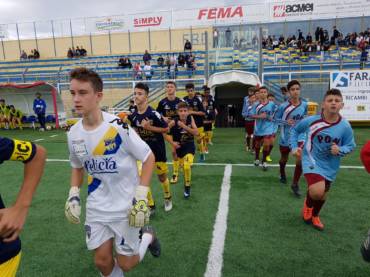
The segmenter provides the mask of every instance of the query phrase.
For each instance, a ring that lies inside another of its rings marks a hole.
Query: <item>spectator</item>
[[[79,56],[77,57],[81,56],[81,54],[79,46],[77,46],[76,49],[76,56]]]
[[[171,58],[170,56],[170,63],[172,64],[174,64],[172,63],[177,64],[177,60],[175,56],[175,54],[172,54]]]
[[[22,60],[26,60],[28,58],[27,54],[23,49],[22,52],[20,56],[21,61]]]
[[[177,65],[177,64],[173,62],[172,61],[168,67],[167,72],[167,74],[169,79],[176,79],[178,70]]]
[[[311,44],[312,44],[313,40],[311,33],[308,33],[306,37],[306,43]]]
[[[169,54],[167,54],[165,62],[165,64],[168,68],[171,64],[170,58]]]
[[[213,46],[214,48],[218,47],[219,33],[216,27],[213,32]]]
[[[303,33],[299,28],[298,31],[298,40],[304,40]]]
[[[28,54],[28,59],[34,59],[34,50],[31,50],[31,54],[29,56]]]
[[[182,67],[184,67],[185,63],[185,57],[181,52],[178,57],[178,65]]]
[[[360,64],[360,69],[364,69],[364,67],[367,61],[368,57],[368,51],[367,53],[366,48],[363,48],[361,53]]]
[[[315,41],[318,42],[320,38],[320,28],[319,25],[316,29],[315,34]]]
[[[132,65],[130,59],[126,57],[122,57],[119,59],[118,66],[121,68],[125,69],[127,68],[131,69],[132,67]]]
[[[34,59],[39,59],[40,58],[40,54],[38,50],[36,49],[34,49]]]
[[[144,74],[146,78],[146,80],[151,80],[152,76],[154,72],[153,73],[152,68],[149,61],[147,61],[144,66],[143,68]]]
[[[145,50],[145,52],[143,56],[144,65],[148,60],[150,62],[152,58],[151,57],[151,56],[148,52],[148,50]]]
[[[188,51],[191,52],[192,50],[192,45],[190,41],[188,40],[187,39],[184,45],[184,52]]]
[[[157,65],[160,67],[164,67],[164,59],[162,55],[160,55],[157,60]]]
[[[81,47],[80,45],[80,52],[81,56],[86,56],[87,54],[86,48],[85,50],[82,45]]]
[[[231,47],[231,43],[232,33],[230,29],[231,28],[227,28],[226,32],[225,30],[226,47]]]
[[[67,57],[71,59],[72,57],[73,59],[73,52],[71,48],[69,48],[67,53]]]
[[[323,45],[323,44],[325,41],[325,34],[323,28],[320,28],[319,33],[319,40],[321,45]]]
[[[45,101],[41,98],[41,94],[40,93],[36,93],[36,99],[34,99],[33,105],[33,109],[38,118],[38,119],[40,126],[40,131],[45,131],[45,115],[47,106]]]
[[[142,70],[141,66],[139,62],[137,62],[134,67],[133,69],[134,71],[134,78],[137,80],[142,80]]]

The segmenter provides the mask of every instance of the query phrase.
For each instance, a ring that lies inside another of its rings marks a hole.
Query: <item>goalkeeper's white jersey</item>
[[[132,205],[132,200],[135,194],[136,187],[140,181],[137,168],[137,160],[144,162],[151,152],[149,147],[136,133],[133,129],[126,124],[121,122],[116,116],[103,112],[103,122],[99,127],[91,131],[86,131],[83,127],[81,118],[71,129],[68,134],[68,143],[70,154],[70,163],[73,168],[84,168],[88,174],[88,194],[86,206],[86,222],[108,222],[121,220],[127,218],[128,210]]]

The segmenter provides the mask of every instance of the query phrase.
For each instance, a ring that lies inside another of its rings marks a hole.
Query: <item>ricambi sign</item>
[[[343,97],[344,107],[341,113],[345,118],[351,121],[370,121],[370,71],[364,71],[335,71],[331,72],[330,77],[330,88],[334,88],[339,89],[342,93]]]

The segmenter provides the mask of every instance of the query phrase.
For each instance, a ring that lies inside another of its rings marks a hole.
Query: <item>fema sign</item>
[[[330,88],[334,88],[339,89],[342,93],[343,97],[344,107],[341,112],[342,116],[351,121],[370,121],[370,71],[364,71],[335,71],[331,72],[330,77]]]

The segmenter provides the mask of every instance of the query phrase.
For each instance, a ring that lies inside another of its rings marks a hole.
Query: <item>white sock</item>
[[[119,266],[117,262],[118,261],[115,261],[115,265],[111,273],[107,276],[106,277],[124,277],[123,271],[122,270]],[[100,273],[101,277],[105,277],[102,273]]]
[[[142,238],[139,249],[139,254],[140,260],[141,262],[146,253],[147,249],[149,245],[152,241],[152,235],[148,233],[144,233],[142,236]]]

